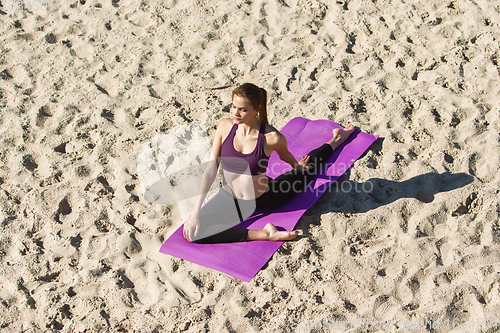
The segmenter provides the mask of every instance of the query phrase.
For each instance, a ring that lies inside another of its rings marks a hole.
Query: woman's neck
[[[257,118],[255,118],[255,120],[250,123],[241,123],[239,124],[239,128],[241,128],[243,132],[244,136],[248,135],[252,129],[256,129],[259,130],[261,125]]]

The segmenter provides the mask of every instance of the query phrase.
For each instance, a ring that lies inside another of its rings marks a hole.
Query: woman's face
[[[234,119],[236,123],[249,123],[249,121],[255,119],[258,110],[253,107],[248,99],[237,95],[234,95],[232,102],[232,106],[231,108]]]

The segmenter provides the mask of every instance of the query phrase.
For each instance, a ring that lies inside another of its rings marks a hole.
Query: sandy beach
[[[0,331],[5,332],[455,332],[495,332],[500,330],[500,108],[500,3],[492,0],[372,1],[263,0],[243,1],[165,0],[161,1],[95,0],[33,2],[21,9],[18,1],[0,0],[0,222]],[[138,169],[138,149],[166,132],[163,143],[177,157],[175,167],[181,170],[196,161],[206,161],[211,138],[220,119],[230,117],[231,90],[243,82],[253,82],[269,91],[269,122],[279,130],[295,117],[332,120],[342,125],[350,124],[380,138],[298,221],[299,238],[283,245],[250,283],[159,252],[162,242],[182,224],[190,204],[152,204],[145,197]],[[179,145],[179,129],[188,126],[194,134]]]

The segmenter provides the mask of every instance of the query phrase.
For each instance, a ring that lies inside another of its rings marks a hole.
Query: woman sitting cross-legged
[[[286,138],[267,122],[267,91],[248,82],[232,91],[232,119],[223,119],[219,122],[212,145],[208,164],[203,174],[195,206],[189,219],[183,224],[183,237],[190,242],[203,243],[223,243],[262,240],[281,241],[294,239],[298,235],[298,231],[280,231],[270,222],[261,230],[250,230],[233,227],[249,217],[257,208],[280,206],[305,187],[310,178],[333,153],[354,131],[354,126],[350,124],[344,129],[334,129],[331,140],[311,151],[298,162],[289,151]],[[274,150],[283,161],[291,165],[293,169],[273,179],[266,175],[268,160]],[[220,161],[221,162],[223,179],[221,189],[206,205],[201,207],[207,193],[216,177]]]

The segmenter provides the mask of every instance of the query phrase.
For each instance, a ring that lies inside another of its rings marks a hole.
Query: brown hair
[[[259,123],[269,124],[267,117],[267,91],[251,83],[244,83],[233,90],[232,95],[232,99],[236,95],[247,99],[250,101],[251,105],[259,111],[258,117]]]

